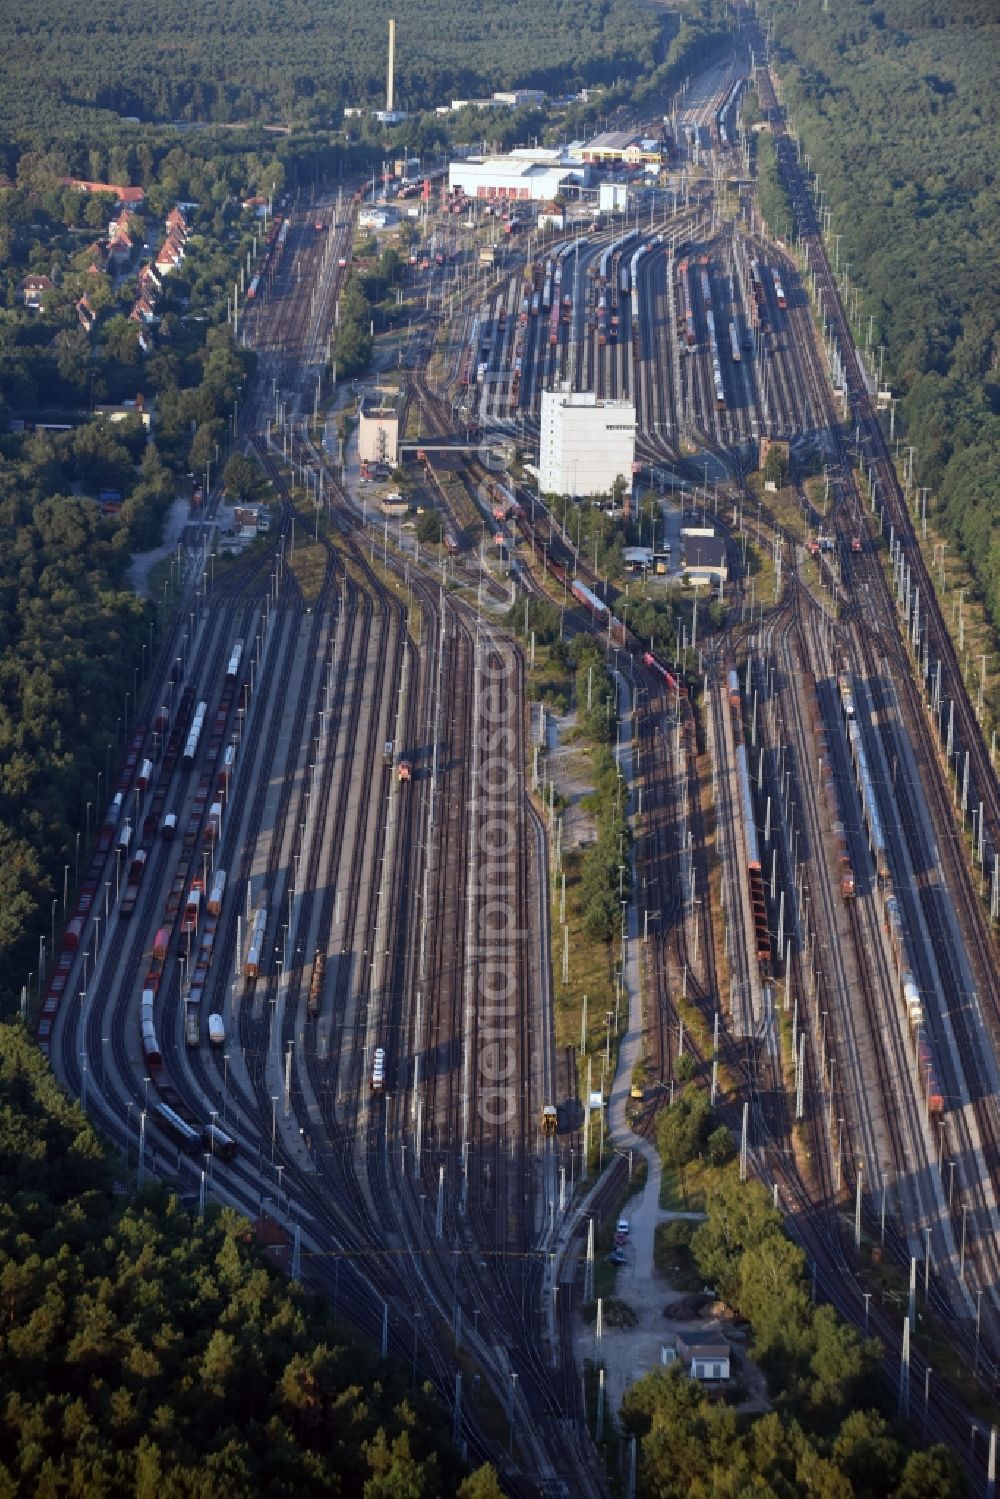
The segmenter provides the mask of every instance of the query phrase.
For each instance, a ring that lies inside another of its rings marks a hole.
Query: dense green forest
[[[329,126],[344,105],[384,101],[388,17],[397,22],[397,101],[400,108],[416,109],[514,84],[561,93],[582,85],[634,76],[659,58],[661,23],[657,13],[630,0],[572,0],[488,0],[474,8],[435,0],[399,0],[371,6],[298,0],[249,7],[227,0],[197,7],[180,0],[94,0],[83,9],[71,0],[48,0],[34,10],[6,9],[0,22],[0,116],[16,134],[35,131],[55,100],[69,111],[82,105],[148,120],[268,121]]]
[[[756,137],[757,196],[761,212],[772,234],[787,242],[793,238],[794,228],[794,212],[779,170],[774,142],[770,134],[766,132],[759,132]],[[755,95],[750,95],[751,100],[755,100]]]
[[[994,0],[798,0],[766,0],[761,15],[773,19],[775,52],[789,113],[809,152],[840,240],[839,260],[865,292],[864,321],[875,314],[875,343],[885,345],[887,377],[902,401],[905,430],[917,450],[918,483],[930,486],[942,526],[956,539],[978,579],[995,622],[1000,626],[1000,196],[996,173],[1000,155],[1000,12]]]
[[[140,1496],[158,1499],[246,1499],[246,1495],[363,1495],[365,1499],[437,1499],[454,1494],[484,1499],[501,1494],[488,1469],[464,1482],[446,1417],[427,1387],[407,1387],[406,1373],[343,1341],[325,1300],[285,1281],[255,1250],[248,1223],[230,1210],[211,1210],[200,1222],[164,1187],[153,1187],[132,1204],[113,1193],[114,1167],[77,1105],[64,1095],[18,1024],[0,1026],[0,1486],[2,1494]]]

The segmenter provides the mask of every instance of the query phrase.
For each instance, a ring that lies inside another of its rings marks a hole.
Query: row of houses
[[[137,213],[145,203],[145,190],[141,188],[68,177],[63,177],[60,185],[89,194],[106,194],[116,199],[117,215],[109,221],[107,233],[87,248],[90,259],[87,269],[90,274],[118,274],[127,269],[144,242],[144,230]]]
[[[122,207],[118,215],[109,222],[107,234],[94,242],[88,247],[89,263],[87,268],[88,274],[119,274],[127,270],[137,250],[144,242],[143,226],[134,209]]]
[[[167,215],[165,237],[154,259],[140,268],[136,300],[128,318],[140,325],[140,345],[146,352],[150,345],[150,336],[147,330],[157,321],[157,305],[162,294],[164,278],[179,266],[184,259],[186,239],[191,231],[184,210],[178,204]]]
[[[126,272],[145,243],[145,227],[136,210],[145,202],[145,190],[65,177],[61,184],[87,192],[114,194],[118,201],[118,211],[108,225],[108,232],[89,247],[87,270],[92,275],[114,275]],[[190,228],[184,207],[176,205],[167,216],[164,237],[154,257],[139,269],[137,294],[128,318],[140,327],[139,342],[145,352],[151,347],[151,328],[157,321],[157,306],[163,292],[164,278],[182,263]],[[33,274],[24,278],[20,286],[21,299],[25,307],[33,311],[43,310],[47,296],[56,288],[47,275]],[[85,332],[90,333],[96,321],[96,311],[85,293],[75,304],[78,321]]]

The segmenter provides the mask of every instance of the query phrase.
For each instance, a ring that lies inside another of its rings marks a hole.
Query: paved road
[[[608,1121],[615,1146],[642,1156],[648,1165],[643,1193],[628,1204],[629,1232],[625,1264],[618,1269],[616,1295],[631,1306],[639,1318],[636,1327],[609,1331],[603,1336],[600,1356],[605,1363],[607,1397],[612,1410],[617,1410],[626,1389],[635,1379],[659,1362],[659,1352],[667,1327],[662,1318],[678,1295],[654,1268],[654,1233],[659,1223],[681,1219],[700,1220],[704,1214],[671,1212],[660,1208],[661,1164],[655,1145],[635,1134],[625,1117],[633,1072],[642,1055],[643,1015],[638,910],[633,902],[627,909],[628,937],[624,980],[628,997],[628,1028],[620,1047],[618,1069],[612,1086]],[[626,784],[632,784],[631,697],[626,679],[617,676],[618,712],[623,725],[619,761]],[[633,852],[633,888],[637,888]]]
[[[628,998],[628,1028],[620,1047],[618,1068],[612,1087],[609,1109],[609,1125],[615,1145],[621,1149],[631,1149],[647,1162],[647,1178],[643,1193],[629,1205],[629,1263],[619,1271],[619,1291],[628,1299],[639,1296],[654,1278],[653,1251],[655,1228],[660,1219],[661,1164],[658,1152],[653,1144],[634,1133],[625,1116],[634,1069],[642,1058],[643,1012],[637,905],[633,902],[627,907],[628,939],[625,968],[625,985]],[[631,695],[625,678],[617,676],[618,712],[622,727],[619,763],[626,784],[631,786],[633,774],[631,728]],[[631,854],[633,889],[637,888],[634,849]]]

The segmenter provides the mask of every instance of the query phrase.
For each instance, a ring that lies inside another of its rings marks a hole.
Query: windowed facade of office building
[[[608,494],[620,475],[630,487],[635,455],[636,413],[634,403],[618,400],[599,400],[592,392],[576,392],[565,386],[560,389],[542,392],[540,430],[539,475],[541,493],[581,496]]]

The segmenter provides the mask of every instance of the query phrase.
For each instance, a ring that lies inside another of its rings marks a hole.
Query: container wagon
[[[157,1041],[154,1018],[155,992],[147,987],[143,990],[140,1005],[140,1025],[142,1046],[145,1063],[151,1075],[156,1076],[162,1065],[162,1057]]]
[[[204,887],[201,878],[197,877],[193,882],[187,898],[181,923],[181,933],[194,933],[197,929],[201,911],[201,905],[204,892]]]
[[[213,916],[217,917],[221,914],[223,898],[227,879],[226,871],[220,868],[215,870],[212,877],[207,904],[207,910]]]
[[[157,1102],[152,1107],[150,1112],[153,1120],[161,1131],[185,1154],[194,1155],[201,1147],[201,1136],[198,1130],[191,1125],[175,1110],[165,1103]]]
[[[216,1125],[211,1123],[202,1130],[202,1142],[204,1149],[226,1161],[234,1159],[237,1152],[236,1142],[232,1138]]]
[[[139,848],[130,864],[126,878],[125,887],[119,909],[120,917],[126,919],[132,916],[138,896],[141,881],[147,861],[147,851]]]
[[[763,972],[770,966],[772,953],[759,850],[746,751],[746,746],[741,743],[736,747],[736,760],[746,848],[747,874],[758,961]]]
[[[237,679],[244,647],[244,640],[237,640],[235,644],[228,663],[225,678],[228,683],[234,683]]]
[[[317,948],[313,964],[308,993],[306,1011],[308,1019],[315,1019],[319,1016],[326,966],[326,954]]]
[[[184,1012],[185,1042],[189,1048],[197,1048],[200,1044],[200,1003],[193,1003],[189,1001],[185,1003]]]
[[[182,768],[188,770],[193,768],[204,723],[207,712],[207,702],[201,701],[197,706],[187,738],[181,759]]]
[[[255,980],[259,977],[263,966],[264,943],[268,913],[266,905],[261,905],[255,910],[252,922],[246,960],[244,966],[244,975],[246,979]]]

